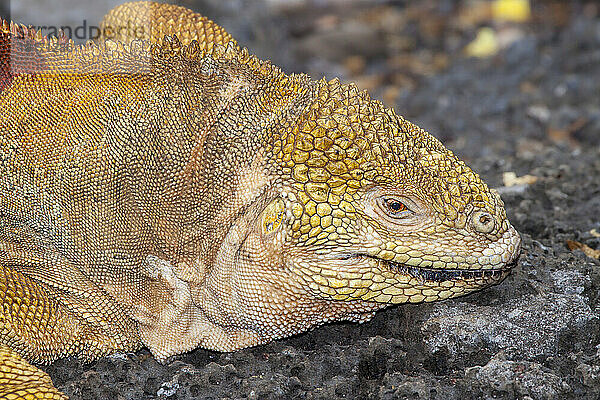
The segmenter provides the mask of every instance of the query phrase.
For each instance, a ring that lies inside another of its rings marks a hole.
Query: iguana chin
[[[43,373],[26,362],[44,363],[73,354],[86,360],[146,345],[159,360],[199,347],[226,352],[286,337],[333,320],[368,321],[375,311],[396,303],[433,301],[463,295],[502,281],[519,253],[520,237],[507,220],[501,199],[468,167],[436,139],[351,85],[287,74],[243,50],[221,27],[183,7],[145,2],[127,3],[110,11],[101,25],[114,39],[78,47],[64,37],[48,39],[28,28],[3,23],[0,32],[0,271],[0,398],[27,398],[26,393],[62,397]],[[145,27],[143,40],[130,41],[117,27],[126,23]]]

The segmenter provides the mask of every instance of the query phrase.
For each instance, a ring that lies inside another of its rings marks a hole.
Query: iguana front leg
[[[62,344],[72,339],[73,330],[68,329],[71,325],[71,316],[63,312],[60,305],[50,299],[41,287],[23,275],[6,267],[0,267],[0,302],[1,306],[0,319],[0,399],[23,400],[35,398],[54,399],[66,399],[66,397],[53,386],[49,376],[45,373],[27,362],[21,355],[25,354],[31,361],[46,357],[56,358],[61,352]],[[53,338],[52,331],[66,335]],[[33,354],[37,351],[41,355],[37,357]],[[19,354],[12,348],[21,350]]]
[[[0,242],[0,400],[30,399],[34,398],[63,399],[68,398],[55,388],[47,374],[26,361],[46,363],[61,357],[77,354],[85,359],[100,356],[108,351],[97,352],[98,348],[110,347],[111,338],[89,324],[60,301],[59,289],[46,282],[37,281],[18,271],[20,267],[9,266],[15,259]],[[200,49],[210,53],[214,45],[235,42],[228,33],[208,19],[183,7],[149,2],[134,2],[118,6],[105,16],[101,26],[104,36],[99,40],[109,39],[126,43],[136,38],[158,43],[166,35],[177,34],[183,45],[197,39]],[[10,74],[11,64],[20,57],[11,52],[11,40],[15,40],[16,27],[7,27],[0,24],[0,91],[11,83],[13,78]],[[139,343],[139,337],[129,334],[129,339],[122,341],[119,347],[111,347],[115,351],[133,350]],[[129,23],[142,30],[131,31],[136,35],[128,38],[127,31],[114,30],[111,34],[110,29]],[[34,263],[28,266],[21,264],[21,268],[37,269]],[[8,205],[1,203],[7,199],[0,199],[0,209]]]
[[[63,356],[86,351],[83,346],[93,347],[95,340],[107,339],[94,334],[93,329],[74,315],[63,305],[52,298],[43,286],[21,273],[7,266],[0,266],[0,399],[30,399],[35,398],[60,399],[67,398],[54,388],[49,377],[44,372],[29,364],[25,359],[35,362],[49,362]],[[5,263],[7,258],[1,257]],[[2,255],[7,255],[5,250]]]
[[[68,398],[64,394],[56,389],[53,385],[49,376],[44,372],[28,363],[18,354],[9,347],[0,344],[0,399],[5,400],[20,400],[43,399],[63,400]]]

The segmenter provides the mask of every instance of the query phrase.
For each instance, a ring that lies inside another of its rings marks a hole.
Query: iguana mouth
[[[414,267],[391,261],[383,261],[390,269],[425,281],[440,282],[447,281],[470,280],[478,280],[495,281],[503,279],[507,275],[510,270],[516,263],[514,261],[499,268],[493,269],[452,269],[432,268]]]
[[[503,265],[499,268],[477,269],[456,269],[432,268],[411,266],[397,262],[383,259],[364,254],[356,255],[358,256],[372,259],[384,265],[391,271],[410,276],[423,281],[432,282],[454,281],[463,280],[490,281],[499,281],[505,278],[511,269],[516,265],[518,258],[516,258],[509,263]]]

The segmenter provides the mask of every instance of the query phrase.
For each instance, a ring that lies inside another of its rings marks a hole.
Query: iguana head
[[[361,300],[380,303],[397,303],[431,301],[462,295],[503,280],[519,252],[520,237],[507,220],[501,199],[467,166],[432,136],[350,85],[341,85],[336,79],[330,82],[318,81],[315,99],[293,130],[275,138],[274,151],[285,177],[280,196],[263,211],[262,222],[264,235],[278,233],[285,266],[300,277],[315,295],[325,298],[339,300]]]

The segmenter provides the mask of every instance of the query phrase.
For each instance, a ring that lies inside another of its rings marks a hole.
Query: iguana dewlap
[[[199,347],[227,352],[285,337],[333,320],[368,321],[375,311],[396,303],[432,301],[463,295],[502,281],[519,252],[520,237],[507,220],[502,201],[479,177],[436,139],[351,85],[326,80],[314,81],[305,75],[289,75],[249,54],[216,24],[182,7],[138,1],[115,8],[102,23],[106,29],[128,22],[144,27],[145,41],[117,35],[115,41],[78,47],[65,38],[47,39],[28,29],[4,23],[0,30],[0,335],[0,398],[46,391],[60,397],[45,374],[25,362],[44,363],[72,354],[87,360],[146,345],[159,360]]]

